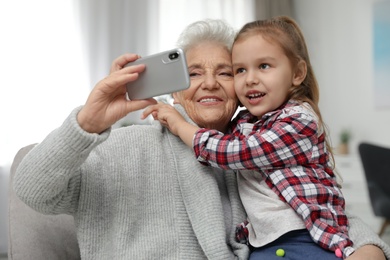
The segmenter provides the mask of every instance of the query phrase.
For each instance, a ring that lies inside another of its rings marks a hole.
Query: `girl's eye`
[[[268,64],[263,64],[265,63],[261,64],[260,64],[259,68],[262,69],[266,69],[270,68],[270,65]]]
[[[245,72],[245,69],[243,68],[238,68],[237,70],[236,68],[235,74],[237,74]]]

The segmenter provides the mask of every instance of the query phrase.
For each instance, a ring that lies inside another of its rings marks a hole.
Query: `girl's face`
[[[231,54],[224,46],[211,42],[203,42],[187,50],[186,54],[186,58],[191,81],[191,86],[187,89],[173,94],[176,103],[180,103],[185,109],[190,118],[201,127],[211,128],[224,131],[231,119],[238,106],[238,100],[236,96],[233,84],[234,84],[233,73],[231,63]]]
[[[297,86],[303,81],[301,73],[295,73],[290,61],[281,47],[277,44],[267,41],[260,35],[252,35],[247,38],[238,40],[234,44],[232,51],[232,56],[235,90],[238,97],[242,104],[248,109],[250,113],[260,118],[266,113],[274,110],[287,101],[289,90],[292,86]]]

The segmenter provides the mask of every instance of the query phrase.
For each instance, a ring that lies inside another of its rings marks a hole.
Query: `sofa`
[[[41,260],[46,259],[55,260],[68,259],[66,260],[80,259],[80,251],[78,246],[75,225],[73,217],[69,215],[45,215],[35,211],[18,199],[13,189],[13,177],[19,164],[22,159],[35,145],[29,145],[19,150],[15,157],[11,168],[9,181],[8,214],[8,258],[15,260]]]

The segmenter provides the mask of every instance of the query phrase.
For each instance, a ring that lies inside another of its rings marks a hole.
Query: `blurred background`
[[[73,108],[83,104],[94,85],[108,74],[110,65],[113,59],[126,52],[138,53],[142,56],[173,48],[180,33],[189,23],[206,18],[222,18],[237,29],[250,21],[278,15],[288,15],[297,20],[305,35],[312,62],[320,87],[320,106],[324,119],[328,126],[333,145],[337,154],[335,159],[343,180],[348,209],[357,214],[375,231],[379,230],[382,220],[372,213],[362,166],[356,149],[360,142],[366,141],[390,147],[390,82],[377,74],[381,67],[381,57],[389,60],[390,30],[385,28],[378,31],[382,16],[380,10],[390,13],[390,0],[327,0],[187,0],[74,0],[62,1],[40,0],[0,1],[0,80],[0,254],[6,255],[7,249],[7,198],[9,169],[15,155],[20,148],[29,144],[39,142],[53,129],[60,125]],[[148,123],[138,121],[139,115],[133,114],[125,118],[131,123]],[[347,140],[347,151],[339,146]],[[383,238],[390,242],[389,229]],[[390,74],[388,65],[384,73]]]

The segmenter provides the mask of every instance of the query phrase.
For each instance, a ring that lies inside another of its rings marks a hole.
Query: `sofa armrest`
[[[77,242],[76,231],[73,216],[67,215],[44,215],[32,209],[21,201],[16,195],[13,188],[13,177],[18,166],[23,158],[36,145],[29,145],[19,150],[15,157],[11,168],[9,182],[8,213],[8,255],[9,259],[19,260],[34,259],[80,259],[80,250]]]

